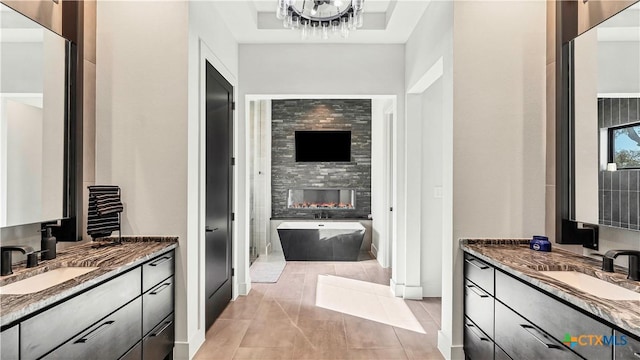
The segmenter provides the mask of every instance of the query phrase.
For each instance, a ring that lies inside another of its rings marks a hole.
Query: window
[[[634,124],[609,129],[609,162],[615,162],[618,169],[640,168],[640,124]]]

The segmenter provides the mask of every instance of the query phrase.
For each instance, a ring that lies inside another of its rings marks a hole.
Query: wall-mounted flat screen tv
[[[351,131],[336,131],[320,130],[318,131],[295,131],[295,152],[296,162],[351,162]]]

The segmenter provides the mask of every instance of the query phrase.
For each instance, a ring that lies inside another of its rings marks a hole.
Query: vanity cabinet
[[[627,360],[640,359],[640,341],[630,335],[615,330],[608,325],[581,311],[536,287],[514,277],[465,252],[464,257],[465,285],[464,316],[464,349],[466,358],[472,360],[493,359],[497,360],[522,359],[570,359]],[[614,346],[587,344],[588,337],[581,339],[585,344],[572,347],[564,344],[566,335],[577,337],[581,335],[600,335],[607,337],[614,335],[620,345]],[[622,335],[626,336],[626,344],[620,340]]]
[[[465,253],[464,262],[465,285],[464,292],[464,307],[465,311],[464,336],[464,346],[467,359],[476,360],[493,360],[496,347],[494,341],[494,275],[495,271],[494,267],[471,255]]]
[[[2,359],[17,359],[19,352],[19,328],[17,325],[10,328],[0,332],[0,354]]]
[[[640,359],[640,341],[633,338],[623,332],[618,331],[614,331],[615,338],[620,342],[614,346],[614,360],[636,360]],[[623,335],[624,336],[627,344],[623,344],[624,342],[620,341]]]
[[[35,315],[19,320],[16,325],[0,333],[2,349],[0,356],[1,360],[32,359],[97,359],[114,360],[119,359],[134,360],[171,358],[175,335],[173,318],[174,310],[174,253],[173,249],[83,292],[75,294],[59,303]]]

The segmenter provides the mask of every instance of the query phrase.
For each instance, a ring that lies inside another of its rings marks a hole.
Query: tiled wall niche
[[[292,99],[290,100],[272,100],[272,218],[312,218],[320,210],[288,208],[288,189],[311,189],[315,188],[356,189],[356,210],[322,210],[329,213],[332,218],[367,218],[371,211],[371,99]],[[295,135],[296,130],[351,130],[351,163],[334,162],[323,162],[301,163],[295,161]]]
[[[614,171],[600,171],[598,183],[599,213],[599,224],[634,230],[640,230],[640,170],[634,169]],[[600,130],[640,122],[640,98],[598,98],[598,121]]]

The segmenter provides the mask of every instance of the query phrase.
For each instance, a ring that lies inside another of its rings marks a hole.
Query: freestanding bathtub
[[[302,221],[300,222],[283,222],[277,228],[283,251],[286,260],[297,261],[357,261],[366,228],[358,222]]]

